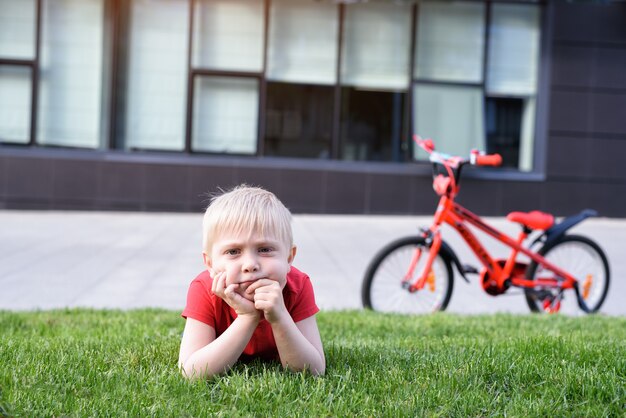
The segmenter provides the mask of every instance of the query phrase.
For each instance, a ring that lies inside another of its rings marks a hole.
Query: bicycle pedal
[[[471,265],[466,264],[462,266],[462,270],[464,274],[479,274],[479,272],[477,268]]]

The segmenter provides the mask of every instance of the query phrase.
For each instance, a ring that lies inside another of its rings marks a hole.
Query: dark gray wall
[[[351,213],[432,214],[437,198],[432,191],[429,167],[415,164],[390,164],[195,156],[172,154],[150,154],[11,147],[0,147],[0,208],[120,210],[171,211],[200,211],[206,204],[206,192],[244,182],[264,186],[273,191],[296,213]],[[545,166],[544,175],[514,180],[504,180],[492,174],[483,179],[467,176],[459,200],[481,215],[502,215],[512,210],[547,210],[559,215],[569,215],[587,207],[596,208],[602,216],[626,217],[626,76],[626,4],[572,3],[561,1],[549,3],[545,36],[544,76],[542,80],[545,109],[540,109],[539,164]]]
[[[547,157],[546,206],[558,212],[567,212],[569,208],[577,205],[597,208],[604,216],[626,217],[626,4],[591,4],[586,2],[572,3],[561,1],[555,4],[552,15],[552,69]]]

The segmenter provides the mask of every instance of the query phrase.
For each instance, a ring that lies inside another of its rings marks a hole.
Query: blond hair
[[[289,250],[293,245],[293,238],[291,224],[291,213],[273,193],[259,187],[253,187],[243,184],[212,198],[203,218],[203,250],[210,255],[213,242],[225,232],[237,234],[258,232],[263,236],[271,236],[284,242]]]

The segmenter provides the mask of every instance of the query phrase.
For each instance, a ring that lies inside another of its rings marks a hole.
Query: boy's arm
[[[322,344],[315,316],[310,317],[296,323],[292,319],[290,314],[280,320],[271,324],[282,365],[296,371],[308,369],[315,375],[323,375],[325,372],[325,358]]]
[[[191,379],[204,378],[227,371],[238,359],[248,343],[259,322],[258,317],[242,316],[236,318],[223,334],[216,339],[214,328],[193,318],[187,318],[179,355],[179,366],[186,377]]]
[[[315,315],[295,323],[285,306],[281,287],[276,281],[268,280],[259,280],[249,287],[246,291],[254,294],[255,307],[264,312],[265,318],[271,325],[281,362],[284,366],[296,371],[308,369],[315,375],[322,375],[325,371],[325,357]]]

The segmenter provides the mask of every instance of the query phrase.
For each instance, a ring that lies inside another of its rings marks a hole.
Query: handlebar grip
[[[500,166],[502,163],[502,158],[500,154],[481,155],[479,154],[474,156],[474,164],[480,166]]]

